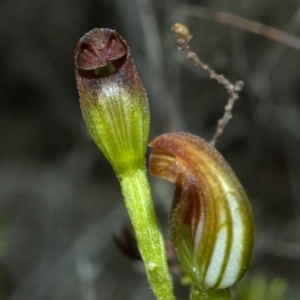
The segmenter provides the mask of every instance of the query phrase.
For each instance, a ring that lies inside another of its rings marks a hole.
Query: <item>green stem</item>
[[[199,289],[194,285],[193,285],[191,290],[190,299],[191,300],[231,300],[230,288],[211,291],[203,291]]]
[[[151,195],[150,188],[146,174],[146,168],[131,171],[121,175],[119,178],[123,195],[125,199],[125,204],[130,216],[133,225],[141,255],[144,262],[148,280],[158,300],[174,300],[174,296],[171,279],[168,269],[166,258],[165,248],[163,238],[157,222]]]

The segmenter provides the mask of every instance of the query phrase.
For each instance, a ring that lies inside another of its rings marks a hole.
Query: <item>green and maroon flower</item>
[[[117,174],[121,174],[135,168],[139,168],[144,165],[145,155],[149,129],[149,110],[147,96],[142,82],[138,74],[133,61],[130,50],[126,42],[116,31],[109,29],[97,29],[92,30],[82,37],[77,44],[75,50],[75,70],[80,99],[82,113],[89,131],[95,142],[108,160],[112,165]]]
[[[220,154],[205,141],[193,135],[185,133],[168,133],[158,137],[149,145],[155,149],[150,158],[150,172],[154,175],[167,179],[175,184],[176,189],[170,216],[170,226],[172,238],[180,260],[186,272],[192,279],[195,285],[201,290],[206,291],[226,288],[232,285],[242,277],[250,262],[253,247],[254,233],[254,225],[252,211],[245,192],[235,174]]]

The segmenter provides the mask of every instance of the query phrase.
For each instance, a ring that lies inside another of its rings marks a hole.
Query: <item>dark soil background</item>
[[[233,81],[244,80],[245,87],[233,111],[234,115],[217,146],[237,174],[246,189],[253,207],[256,221],[256,243],[250,273],[261,270],[270,278],[286,278],[293,296],[299,295],[300,254],[300,51],[269,39],[220,23],[188,15],[183,10],[182,5],[191,4],[231,13],[269,25],[300,36],[300,3],[294,0],[209,0],[172,0],[0,0],[0,218],[2,226],[0,244],[1,283],[4,294],[3,299],[16,300],[89,300],[154,299],[146,281],[141,265],[128,259],[116,247],[112,237],[128,219],[116,177],[111,169],[88,135],[80,113],[73,66],[73,53],[76,42],[85,33],[96,26],[114,28],[124,36],[131,47],[136,64],[148,92],[152,116],[151,139],[161,133],[175,130],[188,131],[210,140],[229,97],[222,86],[209,79],[177,50],[175,39],[170,29],[174,22],[185,22],[194,36],[190,46],[207,64]],[[167,237],[167,217],[172,197],[172,186],[156,179],[151,179],[156,206]],[[178,299],[187,300],[187,290],[176,283]]]

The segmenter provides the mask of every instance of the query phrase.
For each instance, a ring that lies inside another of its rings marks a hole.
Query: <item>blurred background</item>
[[[253,258],[248,277],[237,286],[236,299],[267,299],[267,296],[248,296],[255,291],[273,289],[268,299],[276,299],[274,293],[281,299],[300,299],[299,281],[300,271],[300,43],[297,38],[300,34],[300,1],[254,0],[75,0],[0,0],[0,254],[0,299],[19,300],[80,300],[154,299],[146,281],[142,266],[123,255],[113,242],[113,234],[120,234],[120,229],[128,220],[116,176],[88,135],[80,113],[73,66],[73,52],[77,40],[89,30],[96,27],[114,28],[125,37],[131,47],[136,64],[148,92],[152,116],[150,140],[161,133],[176,130],[189,131],[210,141],[229,97],[223,87],[209,79],[177,50],[175,38],[170,29],[174,22],[182,22],[188,25],[193,35],[190,48],[216,71],[227,76],[233,82],[243,79],[245,86],[233,111],[233,117],[216,146],[234,169],[244,186],[252,203],[256,221],[256,240]],[[186,5],[226,12],[260,22],[292,34],[295,38],[280,36],[282,43],[212,20],[208,13]],[[168,237],[167,218],[173,191],[172,185],[151,177],[154,198],[164,233]],[[187,300],[187,288],[180,285],[179,280],[175,275],[175,288],[178,299]],[[286,45],[292,38],[295,48]],[[274,292],[274,286],[282,289]]]

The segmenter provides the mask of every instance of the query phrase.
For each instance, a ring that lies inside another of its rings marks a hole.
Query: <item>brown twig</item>
[[[190,51],[189,43],[192,38],[190,34],[189,30],[184,24],[176,23],[172,28],[176,36],[177,40],[178,50],[185,52],[188,59],[192,60],[196,66],[200,68],[209,75],[209,77],[215,80],[220,84],[224,86],[227,91],[229,95],[229,99],[227,105],[225,106],[223,118],[219,119],[215,134],[210,142],[213,147],[223,132],[228,122],[232,116],[231,112],[233,108],[234,103],[239,98],[238,93],[243,89],[244,83],[241,81],[237,81],[234,85],[226,78],[222,75],[218,74],[214,71],[206,64],[201,61],[195,52]]]
[[[180,7],[179,11],[184,14],[201,18],[206,19],[212,20],[216,22],[233,26],[237,28],[251,32],[258,35],[266,37],[273,40],[284,44],[290,47],[300,50],[300,38],[295,35],[288,33],[278,29],[271,26],[267,26],[261,23],[248,19],[237,16],[233,14],[217,11],[207,9],[200,6],[190,5],[184,5]]]

